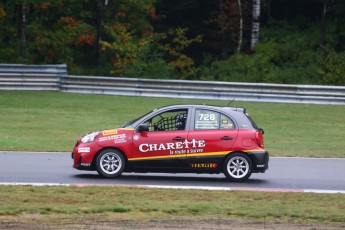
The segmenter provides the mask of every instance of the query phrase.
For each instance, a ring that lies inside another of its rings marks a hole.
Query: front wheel
[[[112,149],[108,149],[104,150],[97,156],[96,161],[96,168],[98,173],[102,176],[108,178],[113,178],[117,177],[121,175],[125,167],[125,160],[122,153],[120,151]]]
[[[231,181],[239,182],[247,180],[250,176],[252,172],[252,162],[250,158],[244,154],[242,153],[234,153],[232,154],[231,154],[225,159],[224,164],[223,171],[226,177]]]

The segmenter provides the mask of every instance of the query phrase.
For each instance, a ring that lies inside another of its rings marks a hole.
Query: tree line
[[[144,78],[202,80],[244,82],[263,82],[272,83],[345,85],[345,1],[339,0],[171,0],[13,0],[0,0],[0,63],[53,64],[68,63],[69,74],[114,76]]]

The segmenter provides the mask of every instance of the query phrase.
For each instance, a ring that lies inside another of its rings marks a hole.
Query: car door
[[[149,117],[138,126],[143,125],[149,129],[143,132],[139,132],[137,128],[133,136],[132,156],[129,160],[129,166],[137,168],[147,168],[151,170],[155,169],[160,171],[171,170],[185,167],[188,165],[186,161],[186,145],[188,134],[188,130],[186,130],[186,126],[188,115],[188,108],[181,108],[177,109],[173,109],[162,112]]]
[[[225,155],[232,151],[232,147],[236,140],[238,134],[238,130],[232,118],[222,112],[206,109],[196,108],[194,112],[190,131],[188,137],[189,142],[199,143],[203,143],[202,145],[198,144],[193,148],[188,151],[187,156],[191,168],[210,170],[221,167],[221,162]]]

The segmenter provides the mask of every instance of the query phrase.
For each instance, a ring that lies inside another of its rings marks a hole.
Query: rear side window
[[[220,129],[234,129],[234,125],[231,119],[230,119],[226,116],[222,114],[221,113],[220,125]]]
[[[195,121],[194,125],[194,129],[197,130],[210,130],[229,129],[234,129],[234,124],[230,118],[225,115],[218,112],[213,111],[209,110],[196,109],[195,117],[194,121]]]

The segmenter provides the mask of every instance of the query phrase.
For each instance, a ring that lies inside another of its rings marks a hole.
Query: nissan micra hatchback
[[[72,156],[74,163],[73,167],[80,170],[96,170],[102,177],[113,178],[120,176],[123,172],[161,172],[184,173],[223,173],[231,181],[245,181],[254,173],[263,173],[268,169],[269,153],[264,149],[263,130],[257,127],[253,120],[249,117],[244,108],[225,107],[201,105],[173,105],[156,109],[141,117],[131,121],[119,128],[103,130],[90,133],[80,138],[73,149]]]

